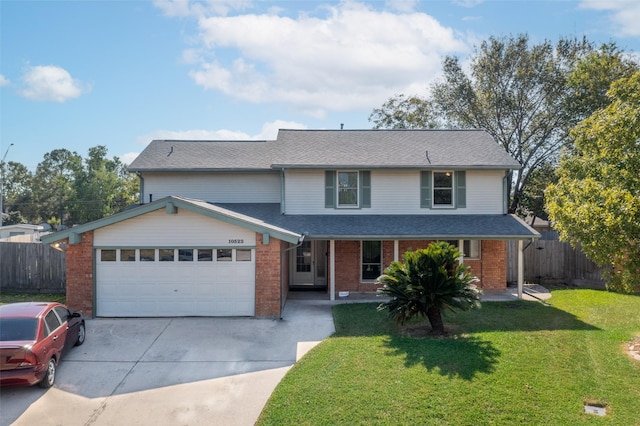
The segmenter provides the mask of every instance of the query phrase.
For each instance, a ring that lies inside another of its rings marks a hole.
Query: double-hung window
[[[435,208],[466,208],[466,171],[422,171],[420,174],[420,207],[432,209]]]
[[[325,208],[371,208],[371,175],[370,171],[335,170],[329,170],[325,172]]]
[[[358,171],[338,171],[338,194],[337,207],[358,207],[359,203],[358,190]]]

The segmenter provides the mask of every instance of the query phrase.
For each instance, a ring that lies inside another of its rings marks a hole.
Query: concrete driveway
[[[291,300],[286,303],[282,320],[232,318],[101,319],[87,320],[87,337],[84,345],[72,349],[59,365],[55,388],[47,390],[37,388],[2,388],[0,395],[0,425],[7,425],[218,425],[253,425],[274,388],[301,354],[335,331],[329,302],[310,300]]]

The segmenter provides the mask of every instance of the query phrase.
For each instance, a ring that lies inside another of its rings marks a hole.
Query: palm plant
[[[440,335],[445,334],[442,313],[445,308],[451,311],[479,308],[481,291],[474,283],[479,280],[470,274],[470,269],[458,261],[461,254],[457,248],[445,242],[436,242],[430,244],[427,248],[414,251],[407,251],[403,256],[403,262],[394,261],[376,281],[384,286],[377,290],[379,295],[390,297],[390,300],[380,304],[377,310],[387,310],[396,323],[402,324],[416,316],[428,318],[433,334]]]

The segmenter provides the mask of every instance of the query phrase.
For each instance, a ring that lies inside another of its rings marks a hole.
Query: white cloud
[[[629,37],[640,36],[640,25],[637,24],[640,20],[640,3],[636,0],[582,0],[580,4],[580,8],[603,11],[611,11],[610,17],[611,25],[613,31],[621,36]]]
[[[38,101],[47,101],[64,102],[78,97],[84,93],[89,92],[91,88],[80,81],[75,79],[64,69],[57,66],[50,65],[46,66],[29,66],[26,70],[22,77],[23,87],[20,94],[26,98]]]
[[[418,2],[417,0],[387,0],[386,3],[389,8],[397,10],[401,12],[413,12]]]
[[[5,75],[0,74],[0,87],[3,87],[9,85],[10,81],[3,76]]]
[[[441,59],[443,55],[469,52],[469,46],[450,28],[445,27],[429,15],[416,12],[399,13],[376,10],[364,3],[343,2],[333,6],[319,5],[315,11],[317,15],[301,14],[293,18],[274,14],[243,14],[232,16],[203,15],[198,21],[199,44],[185,49],[184,62],[199,64],[188,73],[195,83],[206,89],[218,91],[232,98],[255,103],[275,102],[293,105],[298,110],[317,117],[326,116],[326,111],[367,110],[397,93],[425,93],[428,86],[441,71]],[[390,2],[396,9],[403,5],[409,10],[414,1]],[[172,5],[193,8],[201,4],[173,1]]]

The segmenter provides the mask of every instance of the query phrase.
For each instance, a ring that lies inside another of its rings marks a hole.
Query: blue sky
[[[65,148],[86,156],[90,146],[106,145],[110,155],[129,163],[152,139],[274,139],[278,128],[338,129],[343,122],[346,129],[371,128],[369,113],[394,94],[425,94],[431,82],[439,76],[442,56],[455,55],[465,59],[481,41],[491,36],[527,33],[532,42],[578,36],[599,43],[613,41],[640,59],[640,3],[636,0],[530,1],[457,0],[418,1],[406,0],[370,1],[282,1],[242,0],[104,1],[0,0],[0,157],[13,142],[5,160],[21,162],[32,170],[52,149]]]

